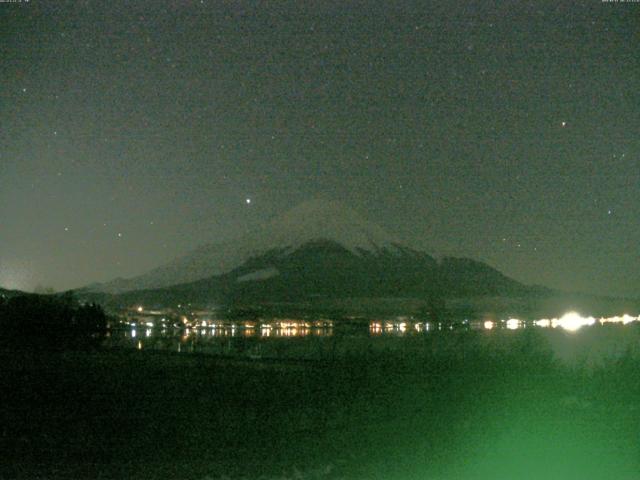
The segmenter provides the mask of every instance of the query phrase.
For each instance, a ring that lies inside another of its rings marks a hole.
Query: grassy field
[[[2,395],[0,414],[0,478],[93,479],[101,478],[180,479],[402,479],[640,479],[640,361],[631,353],[589,368],[561,363],[552,357],[543,337],[529,332],[514,332],[509,349],[484,348],[434,350],[425,338],[422,353],[413,346],[411,356],[397,350],[342,357],[326,362],[263,362],[161,352],[115,351],[47,353],[2,352],[0,380]],[[474,332],[466,332],[467,340],[473,344]]]

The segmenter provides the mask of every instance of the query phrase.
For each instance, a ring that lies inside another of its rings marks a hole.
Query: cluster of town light
[[[532,321],[527,321],[515,318],[510,318],[497,321],[489,320],[479,323],[466,320],[463,323],[473,328],[483,328],[486,330],[491,330],[497,328],[505,328],[509,330],[517,330],[529,325],[545,328],[560,328],[571,332],[579,330],[582,326],[588,326],[596,324],[616,323],[625,325],[635,321],[640,321],[640,317],[635,317],[625,314],[621,316],[605,317],[597,319],[594,317],[584,317],[575,312],[569,312],[558,318],[544,319]],[[369,326],[369,330],[372,335],[380,335],[384,333],[395,333],[403,334],[408,332],[411,325],[405,321],[372,321]],[[417,323],[413,324],[413,329],[417,332],[428,332],[433,328],[437,330],[449,330],[455,327],[452,325],[447,325],[437,324],[434,326],[428,322],[426,323]]]
[[[130,336],[135,339],[138,335],[137,327],[146,328],[144,336],[151,336],[153,328],[160,327],[163,334],[167,332],[167,327],[172,326],[179,329],[183,332],[182,339],[185,340],[193,334],[224,337],[241,335],[247,337],[259,335],[263,337],[292,337],[312,335],[323,336],[332,333],[333,321],[328,319],[305,320],[301,319],[261,319],[253,321],[241,321],[229,322],[224,320],[212,319],[209,311],[205,317],[192,312],[190,317],[182,315],[167,323],[166,311],[148,310],[140,305],[131,309],[134,314],[134,318],[129,318],[123,322],[131,327]]]
[[[591,316],[587,317],[582,316],[576,312],[569,312],[558,318],[536,320],[532,323],[536,326],[546,328],[561,328],[567,331],[574,332],[585,326],[590,326],[598,323],[603,324],[610,323],[626,325],[631,322],[640,321],[640,317],[636,317],[626,314],[619,316],[595,318]],[[517,329],[525,325],[525,322],[518,319],[512,318],[501,322],[509,329]],[[498,323],[488,320],[484,322],[484,328],[488,330],[493,329]]]
[[[318,330],[331,329],[334,321],[323,319],[312,321],[306,320],[280,319],[252,322],[248,321],[229,324],[223,321],[206,319],[190,320],[182,314],[179,323],[190,333],[190,329],[201,329],[203,334],[205,329],[213,335],[235,335],[236,329],[240,329],[245,336],[252,336],[257,326],[261,336],[304,336],[309,333]],[[496,328],[505,328],[511,330],[519,329],[529,325],[545,328],[560,328],[570,332],[574,332],[585,326],[610,323],[626,325],[632,322],[640,321],[640,316],[636,317],[626,314],[619,316],[595,318],[591,316],[585,317],[572,311],[558,318],[547,318],[531,321],[526,321],[515,318],[510,318],[498,321],[488,320],[481,322],[470,322],[466,319],[463,323],[473,328],[482,328],[489,330]],[[411,328],[417,332],[428,332],[433,328],[441,330],[445,327],[453,329],[453,325],[432,324],[419,322],[413,323],[406,317],[400,317],[396,320],[378,321],[371,321],[369,326],[370,334],[375,335],[386,333],[393,333],[406,334]],[[152,327],[158,326],[147,317],[146,321],[128,322],[132,328],[132,337],[136,337],[135,326],[147,327],[145,336],[150,336]],[[162,312],[147,312],[141,305],[134,309],[139,313],[146,313],[161,314]],[[159,323],[163,328],[163,333],[166,329],[166,318],[162,317]]]

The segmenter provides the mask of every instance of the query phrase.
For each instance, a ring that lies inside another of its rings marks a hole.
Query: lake
[[[634,346],[634,335],[630,335],[627,326],[637,323],[639,318],[627,315],[597,318],[586,317],[570,312],[559,318],[523,320],[513,318],[500,320],[463,319],[451,324],[424,322],[402,317],[397,319],[341,322],[324,319],[278,319],[266,321],[239,321],[235,322],[213,321],[193,323],[183,328],[149,322],[121,325],[111,330],[105,343],[106,347],[245,357],[252,359],[290,359],[323,360],[395,351],[402,351],[409,355],[419,355],[425,352],[450,354],[453,349],[464,355],[466,351],[488,347],[498,350],[507,350],[527,336],[536,335],[541,340],[536,342],[536,348],[543,348],[553,352],[556,357],[569,362],[587,361],[591,363],[594,357],[619,356]]]
[[[524,322],[518,319],[461,321],[447,328],[406,319],[346,323],[283,319],[260,323],[223,322],[180,328],[135,323],[112,329],[106,343],[113,349],[31,352],[16,350],[1,352],[3,396],[1,450],[7,453],[0,467],[0,478],[181,478],[197,480],[406,479],[550,479],[585,478],[590,480],[637,479],[638,461],[640,323],[631,317],[596,319],[568,316]],[[623,357],[623,361],[605,362],[613,357]]]

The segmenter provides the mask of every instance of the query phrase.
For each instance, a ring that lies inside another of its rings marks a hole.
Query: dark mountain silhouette
[[[539,287],[530,287],[508,277],[486,264],[472,259],[447,257],[439,260],[424,252],[405,246],[396,238],[377,226],[364,220],[353,211],[334,202],[312,201],[297,207],[258,230],[234,242],[207,245],[164,266],[136,278],[89,287],[82,293],[94,299],[101,296],[121,304],[137,303],[174,305],[178,303],[193,302],[200,304],[246,304],[272,302],[305,302],[327,299],[360,298],[440,298],[470,296],[514,296],[541,295],[552,291]]]

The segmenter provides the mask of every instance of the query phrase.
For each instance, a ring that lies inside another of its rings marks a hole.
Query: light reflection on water
[[[185,328],[155,327],[144,323],[144,333],[138,331],[136,323],[114,330],[107,342],[112,346],[135,348],[140,350],[149,348],[184,352],[235,353],[240,352],[259,357],[264,348],[273,349],[274,342],[297,339],[306,344],[320,347],[335,337],[356,339],[384,337],[412,337],[471,330],[490,332],[516,330],[527,328],[561,329],[571,332],[593,325],[610,323],[624,325],[640,320],[640,318],[627,315],[600,318],[584,317],[574,312],[569,312],[559,318],[541,319],[528,321],[515,318],[496,320],[464,320],[456,322],[430,322],[418,321],[405,317],[395,320],[378,320],[338,323],[322,320],[283,320],[267,322],[199,322]]]

